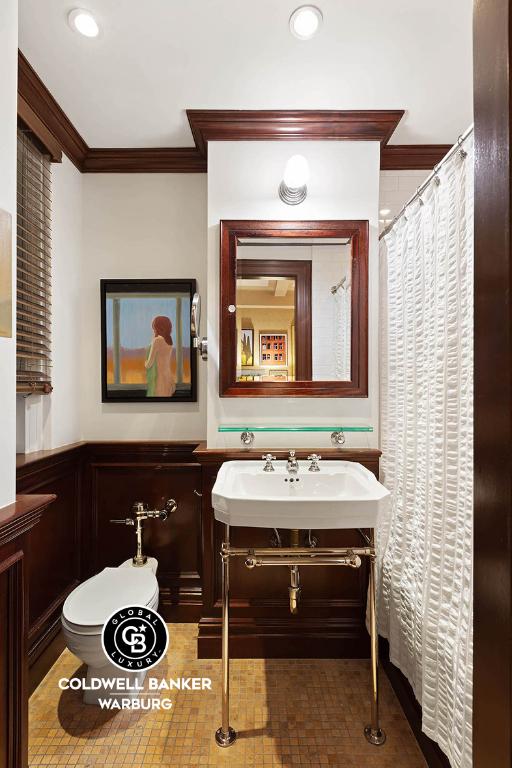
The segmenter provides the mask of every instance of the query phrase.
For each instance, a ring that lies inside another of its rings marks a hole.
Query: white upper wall
[[[15,248],[14,234],[16,230],[16,136],[17,114],[17,0],[1,0],[0,5],[0,208],[11,214],[13,235],[12,252],[14,260]],[[15,494],[15,448],[16,434],[15,411],[15,338],[0,338],[0,508],[13,502]],[[13,267],[13,298],[15,295],[15,271]],[[13,319],[13,333],[15,333],[15,323]]]
[[[53,358],[50,433],[48,437],[52,448],[79,441],[82,436],[79,408],[83,378],[81,367],[81,340],[80,335],[81,323],[83,262],[82,257],[82,175],[67,158],[63,157],[62,164],[52,164],[52,173],[52,354]]]
[[[67,15],[72,5],[66,0],[20,0],[20,48],[90,146],[192,146],[185,108],[279,109],[403,109],[407,111],[391,143],[452,143],[472,121],[472,0],[317,0],[325,19],[320,33],[310,41],[300,41],[291,35],[287,21],[300,0],[259,0],[251,3],[238,0],[188,0],[182,3],[177,0],[98,0],[86,6],[95,13],[102,32],[96,40],[86,39],[69,29]]]
[[[80,403],[83,438],[89,440],[162,440],[204,439],[206,435],[206,365],[198,359],[198,403],[101,403],[100,314],[100,278],[196,278],[206,304],[206,176],[202,174],[90,174],[83,177],[83,225],[82,314],[80,343],[81,373]]]
[[[219,424],[290,423],[332,424],[333,420],[338,423],[373,426],[374,432],[363,444],[378,445],[378,295],[378,253],[379,145],[375,142],[210,142],[209,149],[208,193],[208,406],[208,446],[239,445],[239,435],[228,437],[217,432]],[[370,224],[369,337],[369,398],[220,398],[218,381],[219,347],[219,220],[224,219],[368,219]],[[278,199],[277,191],[287,158],[296,153],[304,154],[309,162],[311,174],[306,201],[299,206],[287,206]],[[265,446],[291,445],[290,436],[265,436]],[[300,436],[300,444],[318,447],[322,444],[318,436]],[[351,436],[347,444],[356,445],[356,438]]]

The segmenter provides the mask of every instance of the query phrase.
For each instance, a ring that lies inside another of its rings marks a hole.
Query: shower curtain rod
[[[388,226],[382,232],[379,236],[379,241],[392,230],[396,223],[404,214],[406,210],[415,199],[421,197],[421,195],[433,180],[438,177],[437,175],[442,165],[456,152],[462,149],[462,145],[473,132],[475,126],[471,125],[465,132],[458,137],[457,142],[448,152],[434,168],[427,178],[411,197],[404,205]]]

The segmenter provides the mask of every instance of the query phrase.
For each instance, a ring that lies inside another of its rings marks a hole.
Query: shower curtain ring
[[[463,146],[463,140],[461,135],[457,138],[457,143],[459,147],[459,154],[461,158],[461,159],[465,159],[467,156],[467,152],[463,149],[462,144]]]

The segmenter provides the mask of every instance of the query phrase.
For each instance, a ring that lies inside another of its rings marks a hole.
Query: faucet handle
[[[322,458],[321,455],[318,455],[314,453],[307,457],[307,460],[311,462],[309,469],[309,471],[313,472],[317,472],[320,471],[319,462]]]
[[[295,459],[295,451],[296,450],[293,449],[289,450],[289,457],[293,459],[294,457]]]
[[[269,472],[274,471],[274,468],[272,462],[277,459],[276,458],[275,456],[270,453],[269,453],[262,455],[262,459],[266,462],[264,467],[264,471]]]

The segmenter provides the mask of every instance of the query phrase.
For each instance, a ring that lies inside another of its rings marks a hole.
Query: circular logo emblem
[[[120,669],[128,671],[146,670],[152,668],[160,661],[167,651],[169,639],[167,626],[159,614],[147,607],[138,605],[132,605],[116,610],[105,622],[102,633],[102,646],[105,653],[111,662]]]

